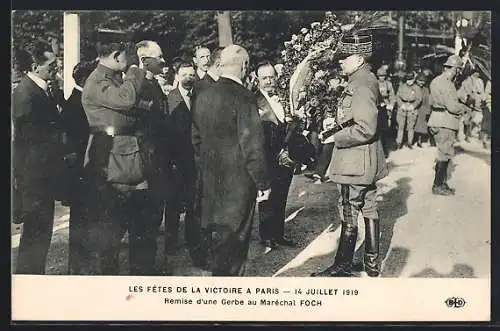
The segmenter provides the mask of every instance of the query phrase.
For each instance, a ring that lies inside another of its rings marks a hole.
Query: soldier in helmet
[[[381,101],[379,105],[379,124],[381,132],[381,137],[385,155],[387,158],[389,153],[391,118],[392,120],[392,113],[396,101],[395,94],[392,84],[387,78],[387,71],[386,66],[381,66],[377,71],[378,83],[379,91],[381,95]]]
[[[417,110],[422,101],[422,92],[420,87],[415,84],[415,73],[411,72],[406,74],[405,81],[398,90],[397,95],[397,105],[398,103],[397,120],[398,128],[396,142],[400,149],[403,145],[403,137],[406,125],[407,137],[407,144],[408,148],[412,148],[414,136],[414,129],[416,122],[418,110]]]
[[[362,212],[365,224],[365,244],[364,267],[369,277],[377,277],[380,273],[378,257],[379,253],[379,238],[380,232],[376,198],[377,181],[387,176],[388,171],[383,152],[378,122],[379,87],[375,75],[368,70],[366,63],[372,53],[372,39],[370,35],[355,35],[342,38],[340,46],[340,65],[344,73],[348,75],[348,83],[339,99],[336,122],[339,123],[340,130],[332,135],[335,146],[328,176],[333,182],[338,184],[341,194],[339,202],[339,209],[342,220],[340,240],[333,265],[318,273],[313,273],[312,276],[344,277],[351,276],[353,258],[358,232],[358,214]]]
[[[429,131],[434,137],[438,150],[435,168],[435,176],[432,188],[432,193],[436,195],[453,195],[456,191],[449,187],[446,182],[448,165],[455,153],[453,144],[459,128],[459,119],[465,109],[459,102],[457,91],[454,84],[454,79],[459,73],[463,65],[462,59],[457,55],[451,55],[444,64],[444,71],[440,75],[433,79],[430,85],[430,103],[432,111],[428,123]]]

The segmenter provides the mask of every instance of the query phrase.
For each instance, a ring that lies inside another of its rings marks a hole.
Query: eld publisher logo
[[[453,297],[445,300],[445,304],[450,308],[461,308],[465,306],[466,301],[462,298]]]

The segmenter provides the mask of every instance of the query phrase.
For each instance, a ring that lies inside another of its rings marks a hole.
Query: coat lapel
[[[169,112],[172,113],[172,111],[180,106],[182,106],[184,110],[189,111],[189,110],[178,88],[176,88],[168,95],[169,107]]]
[[[279,121],[267,99],[265,97],[261,92],[260,90],[259,90],[256,95],[258,108],[263,111],[261,112],[260,113],[260,117],[262,121],[268,121],[272,122],[276,125],[279,125]]]

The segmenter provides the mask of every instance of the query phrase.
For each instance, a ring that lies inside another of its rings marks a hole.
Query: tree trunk
[[[224,47],[233,44],[232,32],[230,16],[230,12],[228,11],[219,11],[217,14],[217,20],[219,40],[219,45],[220,47]]]

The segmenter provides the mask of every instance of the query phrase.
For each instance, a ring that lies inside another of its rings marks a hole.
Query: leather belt
[[[134,136],[138,135],[138,131],[136,129],[128,127],[123,127],[121,128],[113,126],[105,126],[101,127],[90,127],[90,133],[93,134],[104,134],[110,136]]]
[[[433,111],[439,112],[443,112],[447,111],[447,109],[443,107],[437,107],[433,106],[431,107]]]
[[[354,125],[355,123],[354,119],[351,119],[347,121],[334,126],[333,128],[327,130],[322,132],[322,136],[324,140],[325,140],[330,137],[334,134],[342,130],[343,129]]]

